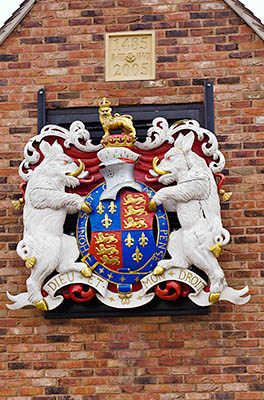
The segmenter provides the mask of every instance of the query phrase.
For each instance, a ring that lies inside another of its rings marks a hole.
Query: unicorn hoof
[[[17,210],[21,210],[23,207],[24,203],[24,199],[22,198],[18,199],[20,200],[16,200],[12,201],[12,203],[13,207]]]
[[[88,214],[90,214],[92,211],[92,209],[89,203],[85,202],[84,202],[81,208],[81,210],[87,213]]]
[[[218,302],[220,297],[221,293],[217,292],[219,293],[210,293],[209,296],[209,301],[210,303],[214,303]]]
[[[92,270],[88,267],[87,267],[83,269],[82,268],[81,272],[84,277],[91,277],[92,275]]]
[[[214,255],[217,259],[220,255],[222,250],[222,245],[221,243],[217,243],[213,245],[208,249],[214,254]]]
[[[162,275],[164,272],[166,270],[162,267],[159,266],[155,267],[155,268],[153,272],[154,275]]]
[[[153,200],[155,199],[151,199],[148,205],[150,211],[152,212],[156,210],[157,206],[157,203]]]
[[[34,304],[35,307],[40,310],[46,311],[48,310],[48,306],[45,300],[43,299],[39,301]]]

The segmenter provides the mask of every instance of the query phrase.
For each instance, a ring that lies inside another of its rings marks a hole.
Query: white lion
[[[62,147],[55,141],[52,146],[47,141],[42,141],[39,147],[44,157],[42,162],[33,170],[28,182],[25,195],[25,204],[23,216],[24,224],[24,235],[22,240],[18,243],[17,250],[18,255],[26,262],[26,266],[31,269],[31,274],[27,281],[28,300],[39,309],[47,309],[47,305],[41,293],[42,285],[46,277],[52,273],[55,269],[60,273],[68,271],[82,271],[85,276],[86,271],[84,263],[75,262],[79,255],[76,238],[63,233],[63,227],[67,213],[75,213],[82,209],[83,211],[90,212],[91,210],[80,195],[65,192],[65,187],[75,187],[79,185],[79,181],[76,176],[80,175],[84,176],[83,168],[78,168],[77,164],[68,156],[64,153]]]
[[[222,245],[228,243],[230,236],[228,231],[222,227],[220,212],[220,207],[216,184],[213,174],[203,158],[199,156],[191,150],[194,140],[194,134],[191,132],[184,136],[180,134],[175,143],[173,148],[168,151],[159,165],[153,164],[155,172],[160,175],[159,182],[164,185],[169,185],[176,181],[177,185],[166,187],[159,190],[152,199],[149,206],[152,210],[163,202],[168,211],[176,211],[181,227],[180,229],[171,233],[169,239],[168,251],[172,259],[160,261],[153,273],[160,274],[166,269],[174,267],[185,268],[195,265],[208,275],[210,282],[210,291],[215,294],[218,300],[221,291],[227,286],[224,274],[216,258],[220,254]]]

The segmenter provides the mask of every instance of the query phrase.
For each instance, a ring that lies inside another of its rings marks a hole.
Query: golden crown
[[[99,105],[100,108],[105,107],[105,106],[110,107],[111,105],[110,101],[108,100],[104,97],[100,102]]]
[[[101,141],[101,144],[105,147],[125,147],[132,148],[136,140],[134,137],[124,134],[114,134],[107,137],[103,137]]]

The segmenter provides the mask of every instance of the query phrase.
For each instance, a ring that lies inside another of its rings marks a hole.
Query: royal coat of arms
[[[144,142],[137,140],[132,117],[127,115],[112,114],[110,103],[105,97],[99,104],[99,116],[104,132],[100,145],[93,144],[89,133],[80,121],[73,122],[69,130],[53,125],[47,125],[27,143],[19,172],[23,180],[21,188],[24,197],[13,203],[16,208],[23,208],[24,232],[22,240],[18,243],[17,252],[31,273],[26,283],[27,291],[16,295],[6,294],[13,303],[6,306],[11,309],[18,309],[31,304],[41,310],[53,310],[65,301],[88,302],[95,297],[107,306],[119,309],[140,307],[150,302],[157,296],[164,301],[176,301],[180,296],[187,297],[199,306],[206,306],[221,300],[227,300],[236,304],[243,304],[249,301],[248,288],[236,290],[228,286],[222,269],[217,261],[223,247],[230,239],[229,231],[222,227],[219,198],[225,202],[232,195],[223,190],[224,175],[220,173],[226,163],[213,133],[200,127],[195,120],[181,120],[170,126],[164,118],[155,118]],[[77,214],[76,233],[69,234],[64,232],[65,221],[68,214]],[[168,213],[176,214],[179,222],[179,228],[170,232]]]

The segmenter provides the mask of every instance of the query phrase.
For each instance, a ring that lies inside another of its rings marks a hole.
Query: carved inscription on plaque
[[[106,34],[106,81],[117,81],[140,80],[144,80],[155,79],[155,44],[154,31],[140,31],[138,32],[128,32],[110,33]]]

